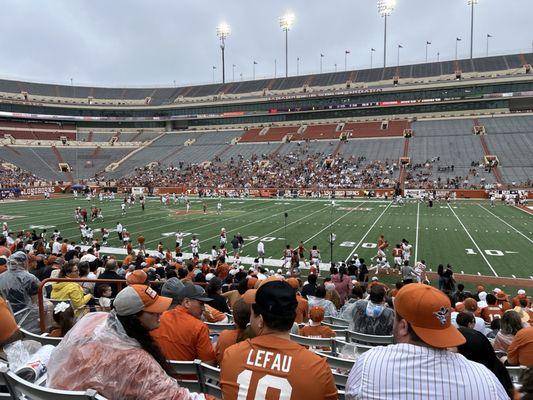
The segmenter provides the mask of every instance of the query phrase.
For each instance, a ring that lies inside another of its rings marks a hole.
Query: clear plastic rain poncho
[[[38,278],[27,271],[27,257],[25,253],[18,251],[9,257],[8,262],[8,270],[0,275],[0,295],[9,301],[10,306],[15,314],[16,321],[21,327],[35,333],[39,332],[39,316],[37,304],[33,302],[32,297],[37,295],[40,282]],[[25,312],[17,314],[16,313],[24,309],[28,309],[29,314]]]
[[[186,389],[180,387],[176,380],[170,377],[166,373],[151,355],[142,349],[137,341],[127,335],[113,310],[110,314],[101,312],[87,314],[73,327],[53,352],[47,366],[48,370],[47,383],[48,387],[67,390],[79,390],[94,389],[101,395],[109,399],[168,400],[197,400],[204,399],[203,395],[190,392]]]

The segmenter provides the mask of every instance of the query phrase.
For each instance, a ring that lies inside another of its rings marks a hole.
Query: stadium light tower
[[[470,45],[470,59],[474,58],[473,57],[473,45],[474,25],[474,5],[478,3],[478,0],[468,0],[468,5],[472,6],[471,7],[471,26]]]
[[[230,28],[228,24],[224,22],[223,22],[218,25],[217,30],[217,37],[220,39],[221,43],[220,45],[222,58],[222,83],[225,83],[225,42],[226,38],[230,35]]]
[[[387,34],[387,17],[391,15],[391,14],[394,9],[397,0],[378,0],[378,12],[381,17],[384,17],[384,58],[383,67],[386,68],[386,54]]]
[[[286,70],[286,77],[288,77],[288,32],[294,24],[295,18],[294,14],[290,12],[288,12],[283,16],[279,18],[279,22],[280,26],[285,33],[285,50],[286,66],[285,64]]]

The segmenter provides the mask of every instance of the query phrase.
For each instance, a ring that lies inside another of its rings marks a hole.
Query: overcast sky
[[[320,53],[324,54],[323,71],[344,70],[345,50],[349,50],[348,69],[368,68],[370,61],[370,47],[375,48],[374,65],[381,65],[383,61],[383,18],[378,16],[376,0],[297,0],[289,1],[265,0],[0,0],[0,78],[70,84],[70,78],[76,84],[99,86],[146,86],[212,82],[212,66],[216,66],[215,79],[221,81],[221,66],[219,42],[216,35],[216,26],[223,20],[232,27],[226,46],[226,80],[232,81],[232,64],[236,65],[235,80],[252,78],[252,62],[257,61],[256,77],[274,76],[276,59],[278,77],[285,73],[284,34],[279,26],[278,17],[291,10],[297,19],[289,35],[289,75],[296,75],[296,58],[300,57],[300,74],[319,71]],[[463,38],[459,45],[459,58],[469,56],[470,36],[470,10],[466,0],[397,0],[396,8],[388,21],[388,65],[396,65],[398,44],[402,45],[400,63],[424,62],[426,41],[430,41],[429,60],[436,60],[439,51],[441,60],[454,58],[456,37]],[[475,9],[474,55],[485,56],[487,33],[491,35],[489,53],[496,54],[532,51],[533,32],[531,18],[533,14],[533,0],[480,0]]]

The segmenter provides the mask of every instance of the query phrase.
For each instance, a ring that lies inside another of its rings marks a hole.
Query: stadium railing
[[[234,323],[228,324],[219,324],[206,322],[204,323],[208,326],[210,333],[211,334],[216,335],[221,333],[222,331],[227,330],[233,330],[237,329],[236,325]]]
[[[197,379],[190,380],[188,379],[178,379],[178,383],[183,387],[188,389],[193,392],[208,394],[217,398],[222,398],[222,391],[219,384],[220,378],[220,369],[201,362],[202,361],[197,359],[193,361],[177,361],[169,360],[168,362],[174,372],[178,375],[196,375]]]
[[[48,388],[31,383],[18,376],[6,367],[3,365],[0,369],[0,380],[4,380],[7,387],[13,399],[23,400],[27,399],[38,400],[106,400],[106,398],[98,394],[95,390],[91,389],[84,391],[73,391],[54,389]]]
[[[330,351],[335,355],[337,350],[335,338],[318,338],[303,336],[290,333],[290,339],[295,342],[305,346],[317,348],[321,349],[326,348],[331,349]]]
[[[33,340],[38,342],[42,345],[51,345],[56,346],[61,342],[62,338],[63,337],[52,337],[45,334],[46,335],[38,335],[25,330],[26,329],[20,328],[21,333],[23,334],[23,338],[27,340]]]
[[[321,325],[329,327],[331,329],[337,333],[337,334],[340,333],[346,334],[345,333],[348,329],[348,327],[349,326],[332,324],[325,322],[323,322],[322,320]]]
[[[345,398],[345,393],[346,392],[342,391],[339,390],[337,394],[338,394],[338,399],[340,400],[344,400]]]
[[[384,345],[393,344],[393,335],[373,335],[365,334],[348,330],[346,333],[346,342],[350,343],[352,342],[359,343],[372,346]]]
[[[341,318],[335,317],[331,317],[331,323],[335,325],[348,327],[350,322],[350,321]]]
[[[519,379],[521,374],[527,367],[519,366],[506,366],[506,368],[510,376],[513,383],[514,384],[515,384],[519,383]]]

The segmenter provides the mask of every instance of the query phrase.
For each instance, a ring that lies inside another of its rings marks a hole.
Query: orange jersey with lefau
[[[325,359],[313,353],[296,343],[286,339],[271,335],[264,335],[241,342],[226,349],[221,364],[221,383],[224,400],[252,400],[256,399],[267,400],[332,400],[337,399],[337,391],[331,370]]]

